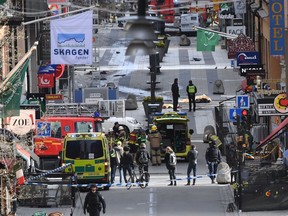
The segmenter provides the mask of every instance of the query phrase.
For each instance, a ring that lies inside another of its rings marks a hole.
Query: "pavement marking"
[[[157,214],[154,214],[154,203],[156,203],[155,199],[155,195],[154,188],[150,188],[149,193],[149,216],[154,216]]]

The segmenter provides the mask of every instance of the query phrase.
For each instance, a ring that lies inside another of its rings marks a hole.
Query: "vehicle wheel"
[[[103,189],[105,190],[109,190],[110,188],[110,186],[104,186]]]

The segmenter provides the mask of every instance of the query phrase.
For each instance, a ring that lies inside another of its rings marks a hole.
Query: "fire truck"
[[[172,0],[150,0],[149,7],[150,5],[150,10],[160,11],[159,12],[160,17],[161,15],[163,16],[166,23],[174,23],[174,17],[175,13],[174,8],[174,1]],[[172,10],[169,10],[170,9]]]
[[[102,127],[103,119],[98,116],[95,110],[98,110],[98,106],[95,104],[74,104],[72,103],[68,104],[62,103],[64,104],[47,104],[45,116],[38,120],[36,120],[36,130],[34,138],[33,136],[34,150],[35,154],[39,157],[40,161],[39,168],[43,170],[51,170],[59,167],[61,162],[59,157],[63,148],[63,144],[65,136],[69,133],[102,132]]]
[[[180,157],[186,159],[187,154],[191,148],[191,143],[190,136],[194,133],[193,129],[188,129],[188,124],[189,120],[186,112],[169,112],[165,113],[156,113],[153,122],[157,127],[162,136],[162,145],[161,149],[162,149],[161,155],[164,157],[166,147],[169,146],[173,149],[177,157]]]

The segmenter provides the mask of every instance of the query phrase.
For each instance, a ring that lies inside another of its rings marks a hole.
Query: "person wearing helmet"
[[[127,173],[127,171],[129,175],[131,180],[132,180],[132,183],[134,183],[132,172],[133,168],[133,159],[131,154],[130,151],[129,153],[130,149],[128,146],[124,146],[124,151],[123,155],[121,159],[121,165],[123,169],[124,180],[126,184],[127,182],[127,177],[126,179]]]
[[[206,151],[205,156],[206,162],[208,166],[209,174],[210,180],[211,178],[211,183],[214,185],[217,172],[218,165],[221,161],[221,155],[220,151],[216,145],[216,143],[212,141],[209,141],[209,146]]]
[[[148,172],[149,163],[150,157],[149,153],[146,149],[146,144],[141,142],[140,147],[136,154],[136,162],[139,166],[139,170],[140,176],[143,172],[143,170],[147,172]]]
[[[117,141],[114,145],[114,146],[110,151],[110,157],[111,175],[111,183],[113,184],[115,180],[116,173],[117,167],[119,171],[120,185],[122,182],[122,169],[120,161],[121,163],[121,158],[123,155],[123,150],[122,143],[121,141]]]
[[[150,143],[150,152],[152,160],[152,166],[156,166],[156,165],[160,166],[161,164],[161,147],[162,137],[160,133],[159,131],[158,133],[157,126],[152,124],[150,132],[148,135],[148,140]]]
[[[126,142],[127,138],[126,133],[123,126],[119,126],[119,130],[118,141],[119,139],[122,143],[122,147],[126,145]]]
[[[100,213],[103,207],[103,214],[107,213],[106,212],[106,203],[104,198],[100,192],[98,190],[97,186],[94,184],[90,186],[90,190],[87,194],[85,198],[83,209],[84,211],[84,215],[86,215],[86,209],[90,216],[100,216]]]

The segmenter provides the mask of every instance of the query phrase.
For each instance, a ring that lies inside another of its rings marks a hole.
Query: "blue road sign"
[[[247,95],[240,95],[236,96],[236,107],[238,108],[245,109],[249,109],[250,107],[250,103],[249,96]]]
[[[230,121],[234,122],[237,120],[237,116],[238,114],[241,120],[242,114],[242,109],[238,108],[230,108],[229,113],[229,117]]]
[[[51,136],[51,124],[46,122],[38,122],[37,125],[37,135],[40,136]]]

